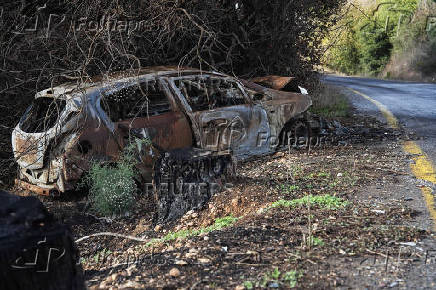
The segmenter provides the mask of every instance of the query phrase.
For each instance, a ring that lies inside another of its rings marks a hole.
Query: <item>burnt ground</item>
[[[138,196],[136,206],[129,216],[111,220],[98,217],[89,212],[85,197],[66,200],[42,199],[50,211],[71,227],[77,239],[100,232],[110,232],[139,238],[144,241],[108,236],[90,237],[78,243],[87,284],[91,289],[122,288],[219,288],[223,289],[280,288],[396,288],[413,287],[420,278],[412,272],[418,266],[435,262],[436,251],[432,253],[432,239],[431,224],[418,189],[419,184],[409,173],[409,158],[401,150],[401,141],[412,137],[403,131],[392,131],[373,119],[356,115],[339,121],[344,125],[337,128],[338,139],[331,144],[308,150],[284,152],[239,164],[237,179],[233,180],[233,186],[214,196],[205,209],[187,213],[181,220],[166,226],[152,225],[153,208],[147,195]],[[292,200],[303,198],[309,195],[335,197],[347,202],[338,206],[329,203],[270,208],[271,204],[281,199]],[[432,287],[434,282],[430,279],[425,286]]]

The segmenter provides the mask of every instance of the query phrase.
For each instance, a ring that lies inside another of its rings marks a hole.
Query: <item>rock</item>
[[[196,253],[187,253],[186,252],[185,257],[189,259],[190,257],[192,259],[193,258],[198,254]]]
[[[107,288],[107,282],[106,281],[102,281],[99,285],[100,290],[101,289],[103,289]]]
[[[338,177],[342,177],[344,175],[342,173],[338,173],[337,176]]]
[[[133,281],[129,281],[124,284],[119,286],[120,289],[130,288],[139,289],[143,289],[144,287],[140,283]]]
[[[111,284],[111,283],[113,280],[111,275],[109,276],[105,279],[106,284]]]
[[[115,273],[111,275],[111,277],[112,281],[116,281],[116,280],[118,277],[118,273]]]
[[[169,273],[170,276],[175,277],[179,277],[181,273],[180,272],[177,268],[172,268]]]
[[[188,263],[186,261],[182,260],[178,260],[174,263],[177,265],[187,265]]]
[[[198,261],[199,263],[204,264],[210,264],[211,262],[211,260],[207,258],[199,258]]]
[[[133,265],[126,270],[127,274],[127,276],[130,276],[128,277],[132,276],[132,273],[136,272],[136,265]]]
[[[204,236],[203,238],[206,242],[207,240],[208,242],[209,238],[208,236]]]
[[[154,229],[155,232],[159,232],[160,231],[162,227],[160,225],[156,225]]]
[[[390,282],[389,288],[392,288],[398,286],[399,283],[396,281],[391,283]]]
[[[231,203],[233,207],[237,207],[238,206],[240,202],[240,198],[236,198],[232,199]]]

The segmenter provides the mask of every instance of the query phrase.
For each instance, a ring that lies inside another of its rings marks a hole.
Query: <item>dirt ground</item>
[[[340,120],[342,124],[334,142],[307,150],[284,152],[239,164],[237,177],[228,189],[214,196],[206,208],[200,211],[187,213],[181,220],[169,225],[157,226],[152,223],[153,211],[149,196],[138,196],[135,210],[128,216],[111,220],[95,216],[88,209],[85,196],[56,200],[43,198],[45,205],[60,219],[71,227],[75,238],[79,239],[96,233],[109,232],[132,237],[97,236],[86,238],[78,243],[87,284],[92,289],[158,288],[227,289],[280,288],[408,288],[419,275],[410,274],[417,266],[435,262],[436,252],[428,254],[433,245],[424,246],[420,244],[432,240],[431,224],[418,190],[419,183],[411,177],[408,170],[409,158],[401,150],[401,141],[414,136],[407,133],[388,129],[373,119],[356,115],[350,118]],[[273,207],[280,200],[287,206]],[[431,278],[426,285],[430,287],[434,282]],[[324,201],[315,202],[317,196]]]

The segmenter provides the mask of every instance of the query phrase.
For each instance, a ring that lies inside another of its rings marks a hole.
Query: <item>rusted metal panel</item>
[[[275,90],[280,90],[284,88],[290,82],[296,78],[292,77],[287,77],[271,75],[272,76],[255,77],[257,78],[250,79],[251,82],[271,88]]]
[[[49,188],[47,189],[40,186],[36,185],[17,179],[15,181],[15,185],[22,188],[36,193],[40,195],[47,196],[59,196],[60,192],[55,188]]]

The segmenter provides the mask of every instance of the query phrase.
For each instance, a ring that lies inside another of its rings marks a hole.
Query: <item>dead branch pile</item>
[[[171,64],[217,70],[244,77],[272,74],[293,75],[310,86],[314,79],[312,71],[321,56],[320,44],[328,27],[335,21],[333,16],[344,1],[328,0],[119,0],[22,0],[20,6],[15,2],[4,3],[0,11],[0,108],[9,113],[1,119],[3,140],[10,140],[10,131],[36,91],[67,81],[84,81],[96,75],[143,66]],[[10,151],[0,157],[10,158]],[[10,148],[8,141],[2,147]]]

